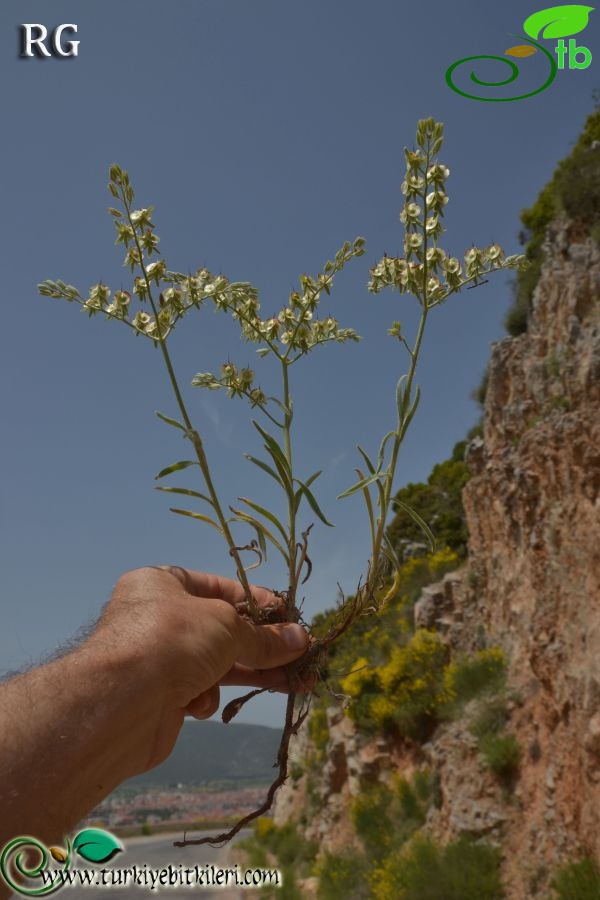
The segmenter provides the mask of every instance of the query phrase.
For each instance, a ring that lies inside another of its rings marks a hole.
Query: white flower
[[[439,164],[435,164],[427,171],[427,179],[435,183],[441,183],[450,176],[450,169],[444,165]]]
[[[423,237],[420,233],[412,232],[414,233],[407,234],[405,243],[408,248],[413,249],[419,249],[423,242]]]
[[[438,263],[442,263],[446,258],[446,252],[442,248],[436,247],[431,247],[427,249],[426,257],[427,261],[434,264]]]
[[[485,254],[488,259],[493,262],[494,261],[501,259],[504,254],[502,249],[498,244],[494,244],[486,249]]]
[[[445,261],[444,266],[446,272],[453,275],[459,275],[461,271],[461,266],[459,261],[456,257],[451,257]]]

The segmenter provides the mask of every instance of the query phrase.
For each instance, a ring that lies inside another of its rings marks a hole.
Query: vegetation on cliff
[[[582,132],[569,155],[559,162],[550,180],[543,188],[532,206],[523,210],[520,217],[524,227],[519,236],[530,266],[516,274],[514,285],[515,299],[506,316],[505,325],[509,335],[516,336],[526,331],[531,307],[533,292],[539,280],[544,257],[543,246],[548,225],[562,213],[566,214],[583,233],[590,235],[600,244],[600,106],[588,117]]]

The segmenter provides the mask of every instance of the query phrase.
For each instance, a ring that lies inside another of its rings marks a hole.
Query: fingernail
[[[307,643],[307,634],[303,627],[298,624],[290,624],[282,628],[281,631],[283,639],[288,649],[295,652],[306,649]]]

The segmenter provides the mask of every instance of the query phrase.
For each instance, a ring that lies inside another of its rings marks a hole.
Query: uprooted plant
[[[194,458],[179,461],[159,471],[157,480],[195,465],[202,472],[204,493],[191,488],[159,486],[159,490],[200,501],[202,512],[172,507],[172,511],[210,525],[225,539],[246,597],[237,612],[257,623],[302,621],[297,594],[312,572],[309,546],[312,524],[301,518],[308,507],[313,518],[330,526],[311,489],[321,471],[299,478],[294,451],[294,412],[290,373],[293,366],[321,344],[359,340],[353,328],[342,328],[332,316],[319,317],[322,294],[329,294],[336,274],[353,258],[364,254],[364,239],[347,242],[316,276],[301,275],[298,290],[291,292],[287,305],[272,317],[261,318],[257,290],[247,282],[232,282],[203,268],[192,275],[171,271],[157,249],[159,241],[152,219],[153,207],[133,209],[134,193],[127,173],[116,165],[110,167],[109,189],[121,208],[109,208],[133,278],[132,291],[118,290],[113,295],[105,283],[94,284],[85,300],[76,288],[59,280],[40,283],[39,293],[79,303],[91,316],[99,313],[123,323],[160,347],[179,411],[180,420],[157,412],[163,421],[181,431],[192,446]],[[404,254],[401,258],[385,256],[370,272],[369,291],[376,293],[388,286],[414,295],[421,308],[420,320],[412,346],[396,321],[388,331],[408,353],[409,367],[396,386],[396,422],[381,442],[375,459],[359,446],[363,466],[356,469],[358,481],[339,497],[362,493],[370,526],[371,548],[365,575],[353,596],[340,602],[336,622],[323,638],[313,638],[307,654],[287,668],[289,688],[284,725],[276,763],[277,775],[262,805],[228,831],[210,838],[179,841],[177,845],[226,842],[250,821],[270,809],[276,791],[287,779],[289,742],[309,713],[311,691],[298,694],[298,687],[322,678],[327,649],[362,615],[374,615],[398,589],[400,561],[386,530],[400,448],[419,404],[420,392],[413,382],[429,313],[464,287],[481,285],[490,271],[523,266],[523,256],[505,257],[499,245],[467,250],[463,263],[439,247],[449,170],[436,159],[443,143],[443,125],[431,119],[418,121],[415,150],[406,150],[406,175],[401,189],[406,198],[400,218],[405,227]],[[254,371],[226,362],[219,374],[197,373],[191,384],[212,390],[225,389],[230,397],[244,397],[262,420],[251,420],[263,443],[265,459],[246,454],[246,458],[277,483],[288,512],[285,519],[253,499],[240,497],[236,506],[225,506],[215,486],[201,434],[193,425],[175,374],[168,346],[168,336],[184,314],[209,302],[238,322],[244,340],[257,344],[257,356],[269,358],[281,372],[281,396],[268,396],[255,382]],[[268,549],[274,549],[285,565],[284,588],[274,591],[281,604],[269,610],[258,606],[246,573],[266,559]],[[222,715],[228,723],[247,701],[265,689],[256,689],[226,705]],[[409,507],[401,503],[402,509],[416,521],[433,545],[434,537],[427,524]],[[253,562],[244,566],[243,554],[250,554]]]

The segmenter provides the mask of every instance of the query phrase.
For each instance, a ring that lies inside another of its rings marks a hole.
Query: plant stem
[[[289,586],[287,602],[287,608],[288,620],[292,619],[295,607],[296,583],[296,516],[294,498],[293,480],[292,479],[291,490],[288,494],[289,554]],[[281,361],[282,366],[284,417],[283,431],[284,437],[284,452],[291,473],[293,473],[292,462],[291,431],[291,424],[293,415],[291,407],[291,400],[289,388],[289,362],[283,357]]]
[[[249,608],[253,618],[258,619],[258,606],[252,594],[251,588],[236,545],[228,525],[227,519],[221,507],[211,476],[207,458],[200,435],[193,427],[180,391],[175,373],[161,328],[157,309],[152,294],[149,280],[144,262],[143,254],[136,230],[131,218],[130,209],[124,190],[121,189],[123,203],[139,254],[140,264],[147,290],[149,301],[154,314],[158,333],[158,340],[176,399],[182,418],[187,430],[186,435],[192,442],[214,510],[216,514],[231,555],[235,561],[238,577],[244,589]]]
[[[422,297],[418,298],[421,304],[422,311],[414,346],[412,350],[404,343],[410,355],[410,364],[404,396],[408,400],[403,404],[404,410],[398,410],[398,423],[389,464],[383,488],[383,497],[381,501],[381,510],[376,537],[374,544],[370,570],[367,586],[370,591],[374,591],[377,584],[380,565],[381,547],[386,526],[386,521],[391,501],[394,477],[400,448],[404,439],[409,422],[408,418],[403,414],[408,407],[410,400],[413,382],[428,314],[427,287],[428,270],[427,261],[427,236],[426,225],[427,211],[424,203],[423,214],[424,219],[423,232],[423,278]],[[425,163],[425,183],[422,196],[427,197],[427,174],[430,162],[430,152],[428,147]]]

